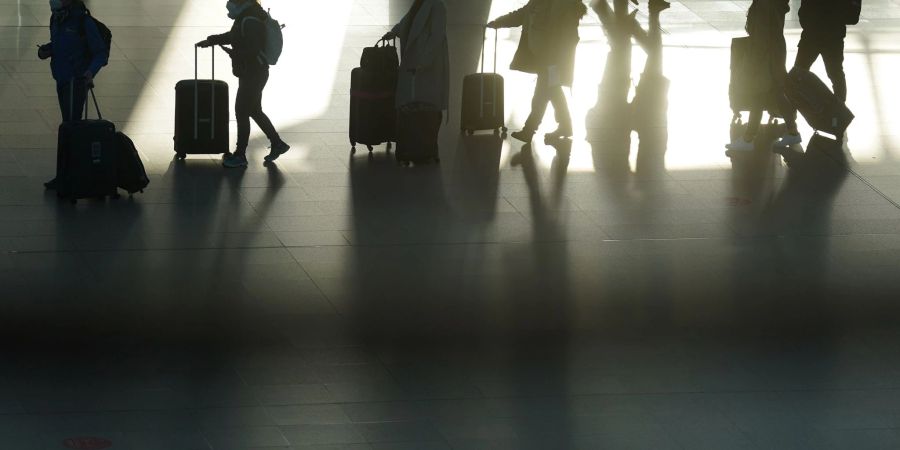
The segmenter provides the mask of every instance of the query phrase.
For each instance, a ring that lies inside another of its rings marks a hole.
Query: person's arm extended
[[[109,51],[93,19],[85,15],[85,34],[92,58],[88,65],[88,70],[91,74],[91,78],[97,74],[103,66],[108,65],[109,55]]]
[[[511,12],[488,23],[488,27],[493,28],[511,28],[524,25],[526,19],[528,15],[528,4],[518,10]]]
[[[198,44],[202,47],[206,47],[214,45],[233,45],[233,38],[230,31],[222,34],[208,36],[206,40]]]

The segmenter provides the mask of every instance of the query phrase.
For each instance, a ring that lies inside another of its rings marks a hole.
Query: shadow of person
[[[631,85],[632,45],[631,38],[633,29],[640,26],[635,17],[627,12],[627,0],[616,0],[614,10],[606,0],[597,0],[591,6],[598,16],[608,40],[609,50],[598,90],[597,103],[588,113],[586,119],[587,140],[592,148],[593,163],[596,171],[610,177],[617,178],[630,174],[629,157],[631,142],[631,125],[629,96]]]
[[[661,8],[651,1],[648,27],[646,31],[639,27],[634,27],[632,32],[635,40],[643,48],[647,55],[645,65],[632,102],[632,127],[638,134],[639,144],[635,170],[637,176],[643,178],[652,178],[665,174],[665,157],[668,141],[668,98],[669,80],[663,75],[663,52],[660,19]]]
[[[450,205],[460,218],[478,224],[489,224],[496,216],[499,187],[501,153],[504,141],[500,136],[491,134],[480,134],[468,136],[460,136],[457,141],[457,148],[450,165],[450,180],[447,187]]]

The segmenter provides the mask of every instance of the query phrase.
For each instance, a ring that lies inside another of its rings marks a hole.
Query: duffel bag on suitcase
[[[123,189],[130,194],[143,191],[149,184],[149,179],[142,161],[134,143],[126,134],[119,132],[116,135],[118,145],[117,152],[117,181],[118,187]]]
[[[399,69],[399,57],[397,52],[396,41],[394,38],[390,43],[386,40],[382,39],[373,47],[368,47],[364,49],[361,57],[360,64],[361,68],[379,72],[396,71]]]
[[[87,119],[88,101],[85,102],[85,119],[61,123],[59,128],[58,139],[57,182],[57,195],[61,198],[70,199],[74,204],[78,199],[93,198],[118,197],[116,176],[117,162],[117,142],[115,125],[103,119],[93,89],[89,90],[97,111],[98,119]]]
[[[418,102],[402,106],[399,110],[397,138],[396,158],[401,164],[439,162],[438,136],[443,116],[441,111],[433,105]]]
[[[855,117],[849,109],[825,84],[819,77],[809,71],[793,70],[787,76],[785,91],[788,99],[801,114],[813,129],[831,134],[835,136],[841,136]]]
[[[498,31],[495,30],[494,61],[494,69],[492,73],[484,73],[485,36],[483,36],[481,67],[479,73],[466,76],[463,81],[463,95],[461,111],[461,131],[468,134],[483,130],[493,130],[495,134],[506,133],[504,104],[505,100],[504,91],[504,80],[502,76],[496,73],[497,63],[497,37]]]
[[[188,154],[223,154],[229,152],[229,123],[230,117],[229,88],[226,82],[215,79],[215,50],[213,46],[212,61],[212,80],[198,80],[198,47],[195,45],[195,78],[191,80],[181,80],[176,85],[175,126],[174,147],[177,157],[183,159]]]
[[[351,82],[349,136],[353,153],[357,144],[367,145],[369,151],[373,151],[373,146],[387,143],[389,150],[392,141],[396,141],[396,122],[397,112],[395,106],[395,95],[397,83],[397,71],[378,71],[362,68],[355,68],[351,74]]]

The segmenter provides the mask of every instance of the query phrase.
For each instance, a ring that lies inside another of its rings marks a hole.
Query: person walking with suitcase
[[[572,136],[572,120],[562,86],[572,86],[574,77],[575,51],[579,41],[578,24],[587,11],[587,7],[579,0],[531,0],[523,7],[490,22],[486,26],[496,29],[501,28],[524,27],[519,44],[510,69],[538,75],[532,103],[532,110],[522,130],[511,133],[514,138],[524,142],[530,142],[542,122],[548,104],[552,103],[555,111],[558,128],[553,132],[547,134],[546,138],[566,138]]]
[[[779,109],[778,113],[784,118],[786,125],[786,132],[776,141],[775,146],[789,146],[799,144],[802,140],[797,128],[796,113],[784,93],[786,75],[786,45],[784,35],[785,14],[790,10],[788,0],[754,0],[748,11],[745,28],[749,36],[750,48],[743,64],[744,78],[748,85],[742,87],[753,93],[756,101],[751,110],[746,130],[743,135],[726,145],[727,154],[738,151],[752,151],[765,106],[771,98]]]
[[[844,54],[844,42],[847,32],[848,13],[852,10],[851,6],[852,0],[802,0],[798,15],[802,30],[794,65],[790,72],[808,72],[821,54],[828,77],[831,81],[834,95],[842,102],[846,104],[847,94],[847,87],[845,73],[843,68]],[[784,147],[792,145],[790,141],[783,142],[779,140],[776,145]],[[859,19],[859,9],[855,9],[855,21]]]
[[[229,17],[235,21],[229,32],[218,35],[212,35],[196,45],[200,47],[232,45],[231,49],[225,49],[231,57],[233,74],[240,80],[235,101],[235,113],[238,126],[238,133],[235,153],[224,155],[223,166],[227,168],[247,167],[246,151],[249,143],[250,127],[250,118],[254,120],[270,141],[270,152],[264,159],[268,162],[273,161],[290,149],[289,145],[282,140],[268,116],[263,112],[262,103],[263,91],[269,78],[269,66],[263,56],[266,43],[266,22],[268,15],[256,0],[229,0],[226,5]]]
[[[50,59],[51,72],[55,81],[62,121],[66,123],[82,119],[88,90],[93,87],[93,80],[99,72],[108,62],[109,48],[100,31],[81,0],[50,0],[50,6],[52,13],[50,21],[50,42],[38,47],[38,57],[42,60]],[[58,188],[57,178],[44,183],[46,188],[53,190]]]
[[[384,40],[401,39],[401,60],[399,69],[395,102],[399,111],[397,145],[397,158],[402,162],[423,162],[429,160],[438,160],[438,136],[444,112],[449,108],[449,49],[446,29],[447,15],[446,6],[443,0],[416,0],[402,20],[383,36]]]

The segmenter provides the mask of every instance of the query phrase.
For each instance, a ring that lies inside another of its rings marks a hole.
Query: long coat
[[[446,110],[449,105],[449,50],[446,29],[447,15],[444,0],[425,0],[414,18],[409,12],[391,31],[400,38],[402,55],[396,95],[397,107],[416,102],[431,104],[441,110]]]
[[[574,78],[575,56],[577,45],[580,39],[578,32],[578,24],[587,11],[581,0],[531,0],[523,7],[493,21],[498,27],[505,28],[523,26],[521,38],[511,65],[511,69],[529,73],[540,74],[546,72],[550,66],[556,66],[561,83],[566,86],[571,86]]]

